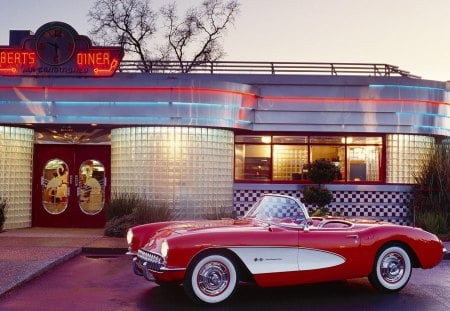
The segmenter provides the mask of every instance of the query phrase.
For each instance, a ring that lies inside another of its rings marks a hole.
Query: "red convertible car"
[[[270,194],[262,197],[241,220],[228,219],[213,221],[179,221],[155,223],[134,227],[128,231],[129,254],[133,255],[133,269],[135,273],[161,285],[174,285],[183,284],[185,291],[193,300],[205,303],[219,303],[230,297],[236,289],[240,281],[252,281],[262,287],[292,285],[367,277],[375,288],[389,292],[400,291],[408,282],[413,268],[419,267],[426,269],[434,267],[442,260],[445,250],[442,243],[436,236],[421,229],[372,220],[348,219],[332,217],[315,218],[309,216],[306,207],[294,197]]]

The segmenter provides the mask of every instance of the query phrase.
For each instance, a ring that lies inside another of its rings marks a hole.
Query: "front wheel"
[[[195,301],[212,304],[222,302],[231,296],[237,287],[238,281],[238,271],[233,261],[233,260],[222,254],[214,254],[201,257],[193,262],[187,271],[184,286],[186,292],[189,297]]]
[[[387,292],[395,292],[401,290],[408,282],[410,278],[412,269],[411,260],[407,252],[402,246],[396,245],[392,245],[384,248],[378,253],[373,269],[369,277],[369,281],[376,289]]]

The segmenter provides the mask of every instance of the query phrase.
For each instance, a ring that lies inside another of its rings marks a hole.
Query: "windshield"
[[[261,221],[273,223],[298,224],[304,224],[309,217],[303,204],[297,200],[288,196],[276,195],[265,195],[248,211],[245,217],[254,218]]]

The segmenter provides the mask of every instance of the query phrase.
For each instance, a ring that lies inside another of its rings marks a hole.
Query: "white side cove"
[[[345,263],[345,258],[337,254],[321,250],[301,248],[277,247],[230,247],[229,249],[238,255],[252,274],[274,273],[281,272],[290,272],[304,270],[312,270],[333,267]]]
[[[313,249],[299,248],[299,270],[310,270],[326,268],[337,266],[342,264],[345,262],[345,258],[337,254],[325,251]]]

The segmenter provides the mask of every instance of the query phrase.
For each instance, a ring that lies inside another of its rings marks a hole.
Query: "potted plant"
[[[332,192],[322,187],[323,183],[328,183],[336,179],[340,172],[338,167],[331,162],[327,160],[315,160],[309,167],[309,171],[307,177],[318,186],[310,186],[303,190],[302,191],[303,196],[305,203],[312,205],[318,206],[318,208],[313,214],[313,216],[323,216],[328,214],[328,210],[325,206],[332,202],[333,198]]]

